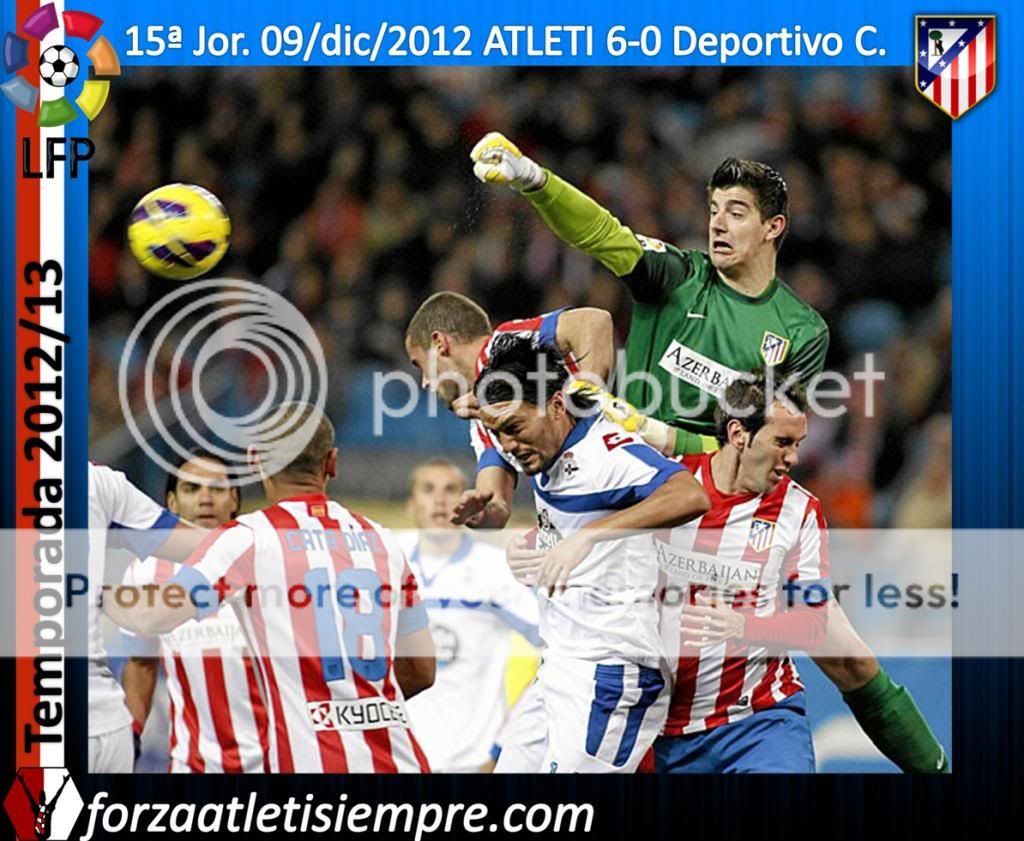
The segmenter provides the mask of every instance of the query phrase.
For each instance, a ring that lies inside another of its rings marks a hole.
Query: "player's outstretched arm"
[[[464,492],[454,508],[452,519],[454,525],[465,525],[471,528],[487,528],[500,529],[504,527],[511,515],[513,494],[515,485],[514,477],[508,470],[497,466],[484,468],[478,472],[475,487]]]
[[[148,718],[151,708],[157,682],[158,658],[149,656],[131,656],[126,662],[122,676],[122,685],[125,691],[125,702],[135,722],[144,725]]]
[[[510,570],[517,581],[525,586],[530,587],[536,583],[536,577],[540,570],[547,553],[543,550],[536,548],[537,529],[534,528],[523,534],[515,534],[506,548],[506,560]]]
[[[436,671],[436,658],[430,628],[421,629],[398,637],[395,664],[395,673],[397,681],[406,700],[434,685]]]
[[[674,474],[644,499],[629,507],[608,515],[585,526],[576,534],[585,534],[593,542],[621,538],[624,531],[648,531],[679,526],[702,515],[710,509],[710,500],[703,486],[686,470]]]
[[[471,152],[476,178],[485,183],[504,184],[522,193],[533,205],[546,224],[560,239],[592,256],[619,278],[630,274],[642,257],[643,249],[633,233],[607,210],[591,198],[550,171],[542,168],[522,153],[514,143],[498,132],[490,132],[479,141]]]
[[[707,512],[710,508],[710,500],[703,486],[686,470],[672,475],[648,496],[630,507],[615,512],[592,522],[561,542],[547,554],[538,574],[537,585],[549,587],[549,591],[565,588],[570,574],[598,542],[622,538],[628,532],[644,533],[659,529],[679,526]]]
[[[152,584],[139,587],[122,586],[104,595],[102,609],[111,620],[122,628],[133,633],[148,636],[157,636],[170,631],[187,621],[196,617],[198,612],[196,605],[182,586],[173,582],[161,584]],[[216,592],[204,597],[216,599]]]
[[[580,378],[572,382],[568,387],[569,393],[583,393],[598,403],[605,418],[620,426],[629,433],[639,435],[646,443],[668,457],[675,455],[676,429],[668,424],[643,414],[629,402]]]
[[[556,332],[556,344],[561,351],[571,353],[583,371],[601,383],[609,383],[614,362],[614,328],[611,314],[605,310],[591,307],[582,307],[562,312],[558,317]]]
[[[168,561],[181,562],[188,558],[210,532],[206,529],[195,525],[185,520],[179,519],[173,528],[168,531],[162,544],[154,549],[153,554]]]

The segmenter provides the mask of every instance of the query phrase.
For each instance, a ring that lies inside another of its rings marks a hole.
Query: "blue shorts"
[[[659,773],[681,774],[690,773],[783,773],[806,774],[815,772],[815,761],[810,727],[807,721],[804,692],[799,692],[784,701],[736,722],[723,725],[706,732],[674,737],[659,737],[654,745],[656,768]]]

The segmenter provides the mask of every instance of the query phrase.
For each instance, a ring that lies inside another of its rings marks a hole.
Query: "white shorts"
[[[134,744],[132,728],[129,724],[117,730],[88,738],[88,747],[89,751],[88,766],[89,773],[132,773],[134,765]]]
[[[493,773],[535,773],[540,772],[547,747],[547,723],[543,701],[538,682],[536,678],[525,690],[510,710],[496,738],[496,745],[500,751]]]
[[[546,657],[538,673],[537,681],[540,686],[548,725],[547,747],[540,770],[545,773],[634,773],[641,760],[659,734],[667,716],[671,692],[671,683],[662,671],[629,663],[610,663]]]

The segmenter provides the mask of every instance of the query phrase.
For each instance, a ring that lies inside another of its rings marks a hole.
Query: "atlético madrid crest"
[[[774,366],[782,363],[785,359],[789,349],[790,344],[790,340],[769,331],[765,331],[760,349],[762,357],[768,366]]]
[[[751,548],[756,552],[762,552],[769,548],[771,545],[774,534],[775,524],[771,521],[760,519],[753,519],[748,538],[748,542]]]
[[[995,15],[919,15],[915,17],[916,59],[916,87],[921,94],[956,120],[993,91],[995,83]]]

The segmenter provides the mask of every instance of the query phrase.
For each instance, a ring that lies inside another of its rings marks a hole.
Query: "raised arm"
[[[572,571],[591,551],[598,542],[622,538],[629,532],[648,532],[658,529],[675,527],[706,513],[710,507],[710,499],[701,484],[687,471],[680,470],[670,476],[645,498],[627,508],[616,511],[590,523],[562,541],[546,555],[538,574],[537,583],[552,590],[565,587]]]
[[[486,183],[505,184],[522,193],[531,203],[548,226],[560,239],[592,256],[619,278],[630,274],[642,257],[643,249],[633,232],[597,202],[549,170],[543,169],[520,151],[516,145],[498,132],[491,132],[478,142],[471,153],[477,178]]]
[[[604,310],[591,307],[582,307],[565,311],[559,314],[556,330],[556,342],[559,349],[571,353],[580,366],[581,370],[594,377],[604,384],[609,383],[614,361],[614,344],[613,323],[611,314]]]
[[[422,628],[416,631],[398,637],[395,661],[395,671],[396,679],[406,700],[434,685],[436,670],[436,658],[430,628]]]
[[[163,542],[153,550],[153,554],[170,561],[180,562],[189,557],[209,533],[208,529],[197,526],[185,520],[179,519],[173,528],[166,532]]]
[[[634,505],[612,513],[583,527],[578,533],[592,545],[607,540],[621,538],[624,531],[648,531],[679,526],[707,512],[710,508],[710,500],[703,486],[687,471],[681,471],[671,476],[647,497]]]
[[[193,599],[217,601],[217,592],[200,593],[201,587],[191,594],[179,583],[168,583],[137,586],[122,585],[105,592],[102,605],[104,613],[116,624],[129,632],[149,636],[157,636],[170,631],[187,621],[197,617],[197,606]]]
[[[464,492],[455,506],[452,521],[455,525],[464,525],[476,529],[502,529],[511,516],[515,479],[511,470],[501,466],[485,466],[477,472],[475,487]]]
[[[103,610],[116,624],[133,633],[154,636],[166,633],[193,618],[201,619],[216,612],[223,601],[235,592],[253,581],[253,559],[255,543],[251,529],[235,521],[210,534],[168,581],[134,588],[122,587],[120,598],[117,591],[104,593]]]
[[[135,722],[144,726],[150,713],[158,679],[158,658],[154,656],[133,656],[128,657],[122,676],[122,683],[125,693],[125,702]]]

